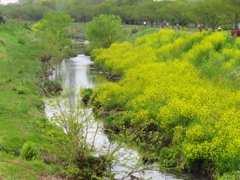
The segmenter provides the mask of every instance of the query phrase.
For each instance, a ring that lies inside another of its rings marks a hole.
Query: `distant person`
[[[202,32],[203,26],[202,28],[202,24],[201,26],[200,24],[199,31]]]
[[[220,32],[222,30],[220,26],[219,25],[218,30]]]
[[[167,29],[169,27],[169,23],[167,21],[166,25]]]
[[[178,23],[177,22],[176,29],[179,30],[180,28],[180,27]]]
[[[164,25],[162,21],[160,24],[160,29],[164,28]]]

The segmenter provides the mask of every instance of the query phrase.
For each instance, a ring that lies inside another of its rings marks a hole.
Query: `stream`
[[[173,174],[163,173],[159,171],[158,165],[154,164],[146,166],[141,164],[141,160],[137,152],[131,149],[125,147],[125,145],[119,145],[119,143],[111,142],[108,138],[103,132],[102,125],[97,122],[93,122],[92,126],[88,128],[87,140],[91,143],[94,136],[94,145],[97,150],[96,156],[107,153],[113,149],[114,153],[118,160],[114,164],[111,171],[115,174],[115,180],[130,180],[136,178],[143,180],[169,180],[186,179],[190,180],[203,179],[201,178],[194,178],[189,175],[184,175],[178,176]],[[72,92],[69,101],[73,104],[75,103],[78,97],[77,93],[80,87],[88,88],[92,88],[102,83],[107,82],[105,74],[90,70],[89,66],[93,63],[88,56],[82,55],[81,54],[76,57],[64,60],[60,63],[54,65],[55,70],[53,74],[50,79],[61,83],[63,88],[63,93],[68,89],[72,89],[76,90]],[[55,109],[51,109],[46,103],[46,109],[45,111],[47,116],[50,118]],[[96,128],[100,128],[101,129],[96,132]],[[128,176],[131,171],[132,177]],[[91,114],[91,109],[87,112]],[[115,152],[116,147],[118,147],[117,151]],[[94,121],[93,115],[92,120]]]

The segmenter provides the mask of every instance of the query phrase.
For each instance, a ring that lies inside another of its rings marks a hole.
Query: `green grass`
[[[127,36],[125,40],[126,41],[132,42],[132,43],[134,42],[136,38],[143,36],[146,34],[150,34],[155,32],[159,30],[160,29],[150,27],[146,27],[138,25],[122,25],[123,30],[127,32],[128,35]],[[132,33],[132,32],[134,28],[137,32],[136,33]]]
[[[59,172],[60,167],[56,165],[47,165],[42,162],[24,161],[20,156],[20,151],[23,145],[27,141],[31,141],[45,146],[48,143],[42,136],[41,130],[36,122],[44,116],[43,107],[42,95],[39,90],[40,80],[41,63],[38,59],[39,54],[38,47],[36,43],[36,39],[31,31],[24,28],[19,25],[12,22],[8,22],[5,24],[0,25],[0,178],[9,179],[37,179],[37,177],[46,174],[53,174]]]
[[[37,109],[36,101],[41,102],[40,95],[38,90],[39,80],[39,76],[41,65],[37,58],[37,53],[35,48],[34,50],[34,43],[31,43],[33,37],[29,37],[30,32],[14,24],[5,24],[0,27],[0,32],[1,30],[0,39],[4,39],[3,51],[1,52],[5,52],[6,60],[0,60],[1,67],[0,82],[0,96],[1,100],[0,105],[0,121],[2,125],[0,127],[0,136],[2,137],[4,144],[8,144],[11,150],[17,151],[22,142],[27,136],[29,129],[30,124],[29,121],[35,119],[37,113],[41,113]],[[24,39],[24,44],[20,44],[18,40],[20,38]],[[20,143],[16,146],[16,142]]]
[[[17,180],[22,179],[31,180],[35,180],[39,177],[44,174],[45,175],[53,174],[56,172],[61,172],[62,170],[58,167],[60,166],[52,165],[46,165],[45,163],[36,161],[26,161],[22,160],[15,156],[4,152],[0,152],[0,180],[1,178],[1,177],[7,180]]]

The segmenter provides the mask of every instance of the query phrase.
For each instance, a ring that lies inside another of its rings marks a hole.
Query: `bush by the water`
[[[138,32],[137,28],[132,28],[131,31],[132,34],[134,34]]]

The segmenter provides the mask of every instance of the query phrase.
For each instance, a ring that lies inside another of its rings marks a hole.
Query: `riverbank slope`
[[[27,151],[23,152],[23,145],[28,148],[30,147],[38,152],[38,149],[47,142],[43,137],[41,129],[38,124],[39,121],[44,120],[44,104],[42,99],[42,95],[39,89],[40,85],[40,79],[39,79],[42,66],[38,58],[38,49],[34,35],[29,29],[10,21],[5,24],[0,25],[0,100],[0,179],[39,179],[42,175],[55,174],[61,172],[61,167],[57,165],[45,164],[43,158],[30,158],[32,161],[25,160],[31,151]],[[29,157],[36,155],[34,153]]]

